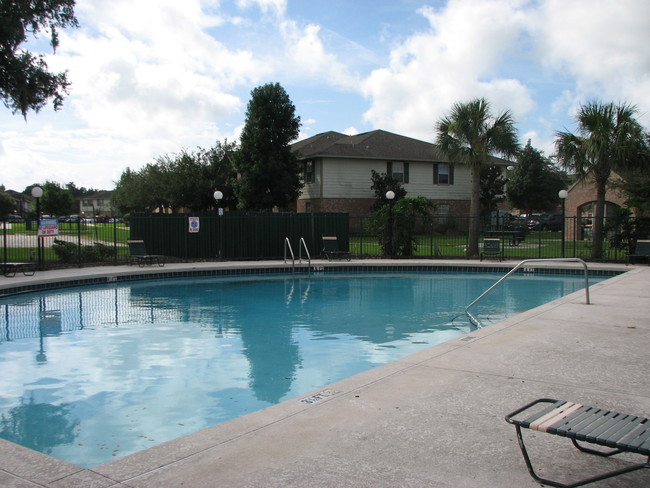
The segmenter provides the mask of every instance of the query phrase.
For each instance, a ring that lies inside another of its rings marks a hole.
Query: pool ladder
[[[478,327],[483,327],[479,320],[474,317],[469,311],[469,309],[481,300],[485,296],[504,281],[511,275],[516,272],[519,268],[525,264],[533,262],[563,261],[566,262],[579,262],[583,265],[585,274],[585,284],[586,304],[590,304],[589,291],[588,268],[586,263],[581,258],[550,258],[546,259],[530,259],[522,261],[516,265],[516,266],[489,288],[466,307],[465,312],[472,324]]]
[[[287,251],[289,252],[291,258],[292,264],[292,274],[295,274],[296,261],[295,257],[289,238],[285,236],[284,245],[284,262],[286,265],[288,256]],[[298,260],[299,264],[302,264],[302,250],[304,249],[306,254],[307,264],[307,270],[309,275],[311,272],[311,259],[310,254],[305,241],[301,236],[299,244],[299,253]]]

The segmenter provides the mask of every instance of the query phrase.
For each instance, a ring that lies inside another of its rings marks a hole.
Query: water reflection
[[[0,409],[3,438],[88,468],[115,458],[285,400],[470,331],[470,327],[463,313],[464,307],[497,279],[493,276],[419,275],[408,277],[387,274],[383,276],[280,279],[263,278],[239,279],[211,278],[137,282],[21,296],[0,300],[0,369]],[[513,286],[498,288],[476,313],[500,315],[540,304],[581,287],[580,280],[550,279],[541,280],[513,279]]]
[[[36,403],[32,397],[28,399],[26,404],[22,397],[20,405],[12,408],[0,416],[0,437],[10,441],[46,454],[50,454],[56,445],[72,443],[75,437],[74,430],[74,422],[68,418],[69,410],[65,404],[57,406],[47,403]]]

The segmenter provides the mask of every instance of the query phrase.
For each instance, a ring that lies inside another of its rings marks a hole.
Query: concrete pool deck
[[[564,399],[650,418],[650,266],[589,264],[590,269],[620,269],[628,272],[591,286],[591,305],[586,305],[583,290],[463,336],[341,381],[305,395],[88,470],[0,440],[0,486],[22,488],[41,486],[54,487],[303,487],[534,487],[539,485],[529,476],[517,444],[514,428],[503,420],[504,415],[530,400],[542,397]],[[631,457],[600,458],[577,452],[566,439],[525,432],[539,475],[570,481],[628,464]],[[169,264],[162,268],[110,267],[46,271],[31,277],[0,278],[0,288],[53,280],[203,268],[281,266],[281,262]],[[650,469],[596,483],[593,487],[649,487]],[[481,266],[475,261],[389,261],[365,260],[342,264],[403,264]],[[312,265],[332,265],[324,261],[313,261]],[[508,269],[517,264],[501,262]]]

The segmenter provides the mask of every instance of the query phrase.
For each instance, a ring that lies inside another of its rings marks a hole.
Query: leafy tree
[[[480,181],[481,179],[480,190],[481,215],[489,215],[492,211],[497,210],[498,204],[506,199],[505,192],[505,186],[508,180],[504,176],[500,167],[495,165],[486,166],[482,165],[480,172]]]
[[[405,197],[407,192],[399,181],[389,174],[376,172],[375,170],[371,170],[371,179],[372,183],[371,188],[375,194],[376,200],[373,204],[372,209],[374,211],[390,203],[386,197],[387,191],[392,190],[395,194],[395,198],[393,199],[393,203]]]
[[[127,167],[122,173],[116,185],[112,195],[112,204],[123,216],[133,211],[144,211],[152,209],[149,204],[149,200],[148,196],[145,192],[145,181],[142,171],[136,172]]]
[[[299,136],[300,117],[295,116],[295,108],[288,95],[279,83],[269,83],[253,89],[247,109],[245,123],[240,140],[240,148],[235,157],[235,165],[240,177],[235,183],[235,193],[239,201],[238,207],[243,210],[270,210],[274,207],[285,208],[297,198],[302,187],[301,174],[302,169],[289,144]]]
[[[614,209],[613,215],[608,216],[605,226],[605,233],[608,237],[608,241],[612,247],[625,251],[628,255],[634,253],[636,244],[639,239],[647,239],[650,235],[650,217],[646,216],[632,217],[632,212],[627,208],[619,208]]]
[[[648,166],[648,135],[634,116],[639,112],[635,107],[625,103],[617,105],[610,103],[590,102],[581,106],[576,116],[578,128],[577,135],[570,132],[557,132],[555,144],[557,158],[565,168],[575,171],[580,177],[593,179],[596,190],[596,198],[594,207],[592,259],[600,259],[602,255],[603,222],[607,185],[612,171],[622,172]]]
[[[233,194],[232,186],[237,177],[229,157],[234,150],[234,143],[220,143],[208,150],[199,149],[196,153],[183,152],[172,158],[159,159],[159,163],[165,170],[167,177],[165,187],[170,205],[173,209],[186,208],[193,211],[206,210],[217,205],[212,195],[217,188],[224,193],[224,198],[219,202],[220,206],[233,207],[237,204]]]
[[[59,44],[58,29],[78,26],[78,22],[74,14],[75,0],[0,0],[0,95],[5,106],[14,113],[20,112],[25,118],[29,109],[38,112],[51,98],[56,111],[62,106],[64,94],[68,93],[69,84],[66,72],[54,74],[49,71],[43,55],[34,55],[27,50],[19,50],[21,45],[27,41],[28,34],[35,37],[42,32],[48,32],[53,52]]]
[[[509,173],[508,188],[508,196],[513,206],[522,210],[528,214],[535,212],[547,212],[553,210],[560,202],[558,192],[567,186],[567,179],[564,173],[554,166],[549,159],[544,157],[543,153],[532,146],[530,139],[518,157],[518,165]]]
[[[57,216],[68,215],[75,212],[77,207],[76,203],[71,191],[54,182],[48,181],[42,186],[43,190],[43,195],[40,201],[40,208],[42,213]]]
[[[491,113],[490,106],[487,100],[481,98],[465,103],[458,103],[453,106],[449,115],[441,118],[436,125],[437,137],[437,144],[450,161],[465,163],[470,166],[471,182],[470,218],[468,239],[467,256],[477,256],[479,251],[480,213],[480,166],[489,164],[490,157],[499,154],[507,158],[515,156],[519,149],[513,115],[508,110],[494,117]]]
[[[6,216],[12,213],[16,206],[15,200],[7,193],[5,191],[0,191],[0,217]],[[3,189],[4,190],[4,186]]]
[[[91,188],[87,188],[83,187],[77,188],[74,182],[70,182],[65,185],[67,189],[71,191],[75,199],[84,197],[84,196],[96,193],[102,190]]]
[[[368,223],[369,230],[379,236],[382,248],[382,253],[389,256],[393,255],[412,256],[415,251],[416,242],[415,235],[418,221],[423,222],[431,218],[431,214],[436,207],[433,201],[422,196],[411,198],[402,198],[394,203],[383,205],[370,215]]]
[[[236,203],[232,186],[236,176],[230,159],[236,145],[226,142],[217,142],[215,146],[207,150],[199,148],[196,152],[183,151],[178,154],[160,156],[155,163],[146,165],[137,172],[128,168],[122,173],[113,193],[112,203],[123,215],[133,211],[152,211],[157,208],[170,208],[176,211],[183,209],[198,211],[214,208],[216,203],[213,197],[214,190],[218,189],[224,193],[224,199],[220,202],[220,206],[234,207]]]
[[[620,172],[621,179],[610,184],[611,187],[622,191],[626,197],[625,205],[636,210],[637,214],[646,215],[650,215],[650,173],[647,169],[650,165],[650,152],[644,156],[645,161],[638,168],[626,169]],[[648,136],[648,147],[650,147],[650,133]]]

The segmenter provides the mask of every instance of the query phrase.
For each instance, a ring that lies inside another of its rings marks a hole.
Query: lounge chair
[[[519,445],[529,472],[535,480],[545,485],[566,488],[580,486],[634,471],[650,467],[650,421],[646,418],[606,410],[565,401],[542,398],[532,402],[507,415],[504,419],[509,423],[515,425]],[[569,438],[578,450],[591,454],[606,457],[624,452],[638,454],[647,457],[646,462],[632,465],[616,470],[568,484],[541,478],[535,472],[524,444],[521,429],[525,428]],[[614,449],[607,452],[592,449],[579,445],[578,441]],[[525,419],[514,419],[525,411],[530,411]]]
[[[501,241],[500,239],[489,239],[487,238],[483,240],[483,249],[480,253],[480,261],[482,261],[484,256],[497,256],[500,262],[502,260]]]
[[[350,262],[351,256],[349,251],[344,251],[339,249],[337,237],[336,236],[332,236],[322,235],[323,245],[323,249],[322,253],[331,261],[332,258],[338,258],[342,259],[345,258]]]
[[[151,254],[147,252],[145,244],[143,240],[129,240],[128,243],[130,251],[129,260],[129,264],[132,264],[136,260],[141,268],[148,264],[152,265],[155,261],[161,268],[165,263],[165,256],[161,255]]]
[[[10,262],[2,264],[2,269],[4,276],[9,277],[14,277],[18,270],[22,272],[24,276],[34,276],[36,268],[36,264],[31,262]]]
[[[645,260],[646,263],[650,264],[650,240],[638,240],[636,244],[635,253],[630,255],[628,261],[633,264],[636,260]]]

